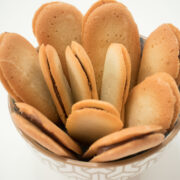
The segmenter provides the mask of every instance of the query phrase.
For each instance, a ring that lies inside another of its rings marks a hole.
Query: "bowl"
[[[162,144],[154,148],[132,156],[124,159],[113,162],[103,163],[98,163],[86,162],[60,157],[46,149],[26,135],[17,127],[16,128],[19,133],[26,142],[29,147],[32,151],[38,158],[43,163],[47,165],[52,169],[70,178],[76,179],[89,180],[124,180],[137,175],[143,171],[150,167],[157,162],[160,158],[165,149],[169,147],[170,143],[175,137],[177,135],[180,128],[180,118],[178,118],[174,127],[171,131],[166,137]],[[8,99],[9,103],[9,109],[11,115],[15,111],[13,99],[9,97]],[[13,117],[12,120],[13,122]]]
[[[63,174],[63,175],[76,180],[82,179],[80,180],[125,180],[131,177],[135,176],[139,174],[143,171],[150,167],[158,161],[166,148],[167,150],[172,141],[178,133],[180,126],[180,118],[179,116],[173,128],[171,131],[166,137],[162,144],[156,147],[126,158],[117,161],[105,163],[98,163],[86,162],[60,157],[46,149],[26,135],[16,126],[17,130],[34,154],[39,158],[41,162],[47,165],[52,169],[59,173]],[[11,115],[15,111],[13,99],[10,97],[8,98],[9,104],[9,109]],[[143,49],[145,38],[141,36],[141,46]],[[13,117],[12,120],[13,122]]]

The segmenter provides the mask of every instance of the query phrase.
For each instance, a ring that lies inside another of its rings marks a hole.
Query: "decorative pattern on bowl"
[[[157,162],[157,160],[161,157],[163,150],[163,149],[156,153],[146,158],[136,162],[125,165],[113,167],[101,168],[96,168],[82,167],[75,165],[68,164],[63,162],[57,161],[48,157],[34,149],[32,149],[34,154],[39,158],[42,163],[46,165],[51,169],[57,172],[62,174],[70,179],[77,180],[126,180],[130,178],[128,177],[132,177],[135,176],[139,174],[150,167]]]

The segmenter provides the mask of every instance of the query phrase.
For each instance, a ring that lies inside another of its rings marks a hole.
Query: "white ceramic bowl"
[[[60,157],[49,151],[43,147],[27,136],[23,133],[17,128],[18,131],[29,146],[33,152],[43,163],[47,165],[52,169],[72,179],[77,180],[125,180],[129,178],[137,175],[157,162],[160,157],[165,149],[169,146],[171,141],[177,134],[180,128],[180,122],[179,117],[173,129],[166,137],[164,142],[160,145],[154,148],[138,154],[118,161],[106,163],[98,163],[84,162],[76,160]],[[15,111],[13,103],[13,99],[9,98],[9,109],[11,114],[14,110]],[[141,38],[141,45],[143,48],[144,42],[144,38]]]
[[[172,140],[177,134],[180,128],[180,122],[179,117],[173,129],[166,137],[164,142],[160,145],[152,149],[136,155],[118,161],[106,163],[98,163],[84,162],[76,160],[60,157],[49,151],[43,147],[27,136],[23,133],[17,128],[18,131],[27,143],[29,147],[32,151],[43,163],[47,165],[52,169],[72,179],[79,180],[79,179],[84,180],[125,180],[129,178],[137,175],[154,164],[161,156],[163,151],[167,148]],[[12,100],[13,99],[9,98],[9,109],[11,114],[14,110]]]

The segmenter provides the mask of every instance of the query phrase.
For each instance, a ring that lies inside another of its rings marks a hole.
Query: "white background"
[[[55,180],[66,179],[65,177],[50,170],[39,162],[31,153],[23,140],[16,131],[11,121],[8,110],[7,99],[7,94],[0,83],[0,180],[9,180],[13,179],[22,180],[41,180],[39,179],[47,180],[51,179]],[[122,0],[121,2],[125,4],[133,14],[135,20],[138,25],[140,34],[147,36],[157,27],[163,23],[171,23],[180,28],[180,0],[153,0],[149,1],[141,0]],[[37,43],[33,35],[31,24],[34,12],[44,3],[50,1],[42,0],[0,0],[0,33],[7,31],[8,32],[15,32],[20,34],[26,38],[36,47]],[[158,162],[158,163],[139,176],[131,179],[134,180],[161,180],[159,179],[168,180],[180,180],[180,134],[174,140],[170,148]],[[93,2],[96,2],[93,0],[64,0],[64,1],[75,5],[84,14]]]

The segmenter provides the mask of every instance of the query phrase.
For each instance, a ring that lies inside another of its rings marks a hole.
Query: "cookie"
[[[178,79],[179,73],[179,59],[180,43],[179,45],[180,39],[180,32],[172,25],[166,24],[164,24],[160,26],[154,31],[153,31],[147,39],[145,43],[143,51],[142,56],[138,78],[138,82],[139,82],[143,81],[146,77],[151,75],[157,72],[166,72],[170,74],[175,80]]]
[[[174,113],[171,123],[171,128],[173,127],[178,117],[180,110],[180,99],[179,90],[178,90],[176,82],[173,80],[172,76],[168,76],[170,75],[166,73],[158,73],[158,77],[166,82],[168,82],[172,90],[173,94],[176,98],[176,100],[174,108]]]
[[[88,100],[83,100],[78,102],[72,106],[72,112],[76,110],[80,110],[86,108],[92,108],[96,107],[96,109],[101,109],[106,111],[118,117],[120,117],[120,113],[119,112],[114,106],[107,102],[107,103],[104,101],[99,101],[91,99],[86,99]]]
[[[43,46],[45,45],[44,44],[40,46],[39,54],[39,58],[41,69],[50,92],[55,104],[61,120],[65,124],[67,118],[71,111],[71,107],[73,103],[73,99],[70,87],[64,74],[63,71],[60,59],[55,48],[50,45]]]
[[[58,155],[67,157],[72,158],[74,158],[74,153],[78,154],[82,153],[81,149],[77,143],[72,139],[63,131],[53,123],[41,113],[30,105],[23,103],[16,103],[16,104],[18,111],[13,113],[12,116],[16,126],[24,133],[30,137],[44,147]]]
[[[129,95],[126,106],[126,119],[127,127],[142,125],[158,125],[162,126],[164,131],[169,130],[172,125],[174,124],[175,120],[175,119],[179,113],[179,97],[178,88],[173,78],[168,74],[164,72],[165,73],[157,73],[153,75],[148,77],[143,81],[139,84],[133,88]]]
[[[104,101],[106,101],[114,105],[118,110],[120,112],[121,118],[124,122],[123,116],[124,118],[124,106],[126,102],[129,91],[131,74],[131,64],[130,57],[126,48],[121,44],[116,43],[112,43],[109,47],[107,51],[104,67],[103,75],[102,79],[101,94],[100,99]]]
[[[13,33],[4,33],[1,35],[0,48],[0,71],[1,81],[8,92],[11,96],[17,100],[15,101],[21,101],[30,104],[36,108],[44,114],[51,120],[54,122],[58,122],[59,118],[55,107],[48,89],[43,77],[39,64],[38,59],[38,54],[35,48],[25,39],[21,36],[17,34]]]
[[[75,102],[85,99],[98,99],[97,89],[96,86],[96,82],[93,68],[90,60],[84,49],[81,45],[76,42],[73,41],[71,44],[71,48],[70,46],[67,46],[66,51],[66,62],[68,70],[70,80],[70,84],[71,86],[74,99]]]
[[[87,19],[92,12],[97,8],[104,4],[109,3],[115,3],[118,1],[114,0],[99,0],[93,4],[88,10],[84,16],[83,19],[82,27],[82,31],[83,31],[85,22],[87,21]]]
[[[121,159],[135,154],[152,148],[157,146],[162,143],[164,139],[164,135],[161,133],[154,133],[136,139],[126,142],[120,145],[118,145],[114,147],[110,147],[110,149],[109,150],[105,150],[105,152],[101,152],[96,156],[94,157],[89,161],[94,162],[107,162]],[[108,146],[107,148],[109,148]]]
[[[94,68],[97,84],[98,92],[100,95],[102,80],[103,72],[106,53],[108,48],[111,43],[120,43],[124,45],[127,49],[130,55],[132,67],[131,80],[131,88],[135,84],[139,67],[140,57],[140,43],[138,30],[133,18],[131,14],[127,8],[122,4],[118,2],[104,3],[88,13],[87,17],[83,22],[82,44],[90,58],[92,62]]]
[[[4,87],[7,91],[8,93],[14,100],[19,102],[20,101],[21,103],[22,99],[21,101],[20,97],[18,97],[16,92],[14,90],[6,80],[3,75],[2,70],[1,72],[1,67],[0,69],[0,80]]]
[[[89,148],[84,154],[83,156],[85,159],[90,158],[92,158],[91,161],[96,162],[103,162],[115,160],[131,155],[144,150],[143,148],[144,146],[142,142],[140,143],[140,147],[134,146],[136,147],[131,147],[131,149],[125,149],[129,146],[132,146],[137,143],[137,139],[141,141],[146,137],[150,135],[159,133],[162,129],[162,127],[160,126],[155,126],[151,125],[153,126],[139,126],[135,127],[127,128],[121,130],[108,135],[101,138],[92,144]],[[126,153],[122,154],[124,148]]]
[[[132,140],[136,138],[138,138],[146,135],[152,133],[159,132],[163,129],[162,128],[161,126],[149,125],[151,126],[146,125],[148,126],[139,126],[127,128],[125,128],[121,130],[108,135],[101,138],[93,143],[89,148],[84,154],[83,157],[86,158],[91,158],[100,152],[102,148],[109,150],[108,147],[113,147],[111,146],[115,145],[117,146]]]
[[[116,109],[111,112],[113,107],[110,103],[108,108],[108,103],[103,104],[101,101],[102,105],[101,106],[97,99],[93,101],[89,103],[90,105],[88,105],[88,101],[86,105],[84,101],[82,105],[73,105],[72,109],[73,109],[72,113],[70,115],[67,120],[66,127],[69,134],[75,139],[85,144],[90,144],[97,140],[98,139],[106,135],[119,130],[122,129],[123,125],[122,121],[121,121],[119,116],[113,112],[117,111]],[[94,108],[92,105],[94,103],[94,105]],[[97,101],[95,104],[94,102]],[[82,106],[85,105],[84,107]],[[79,108],[76,107],[78,106]]]
[[[179,53],[180,51],[180,30],[172,24],[168,24],[171,29],[175,34],[178,41],[179,47]],[[178,78],[177,76],[176,81],[179,87],[180,84],[180,73],[179,71]],[[180,52],[178,57],[179,59],[180,61]],[[179,69],[180,72],[180,69],[179,67]],[[179,66],[180,67],[180,64]]]
[[[82,15],[80,11],[73,6],[69,4],[61,2],[53,2],[42,5],[39,9],[38,9],[34,16],[33,21],[33,30],[34,34],[36,37],[39,44],[39,45],[43,44],[47,45],[48,44],[52,45],[57,51],[60,58],[65,75],[68,79],[68,76],[65,58],[65,52],[66,46],[70,44],[72,40],[79,42],[80,44],[81,40],[82,19]]]

